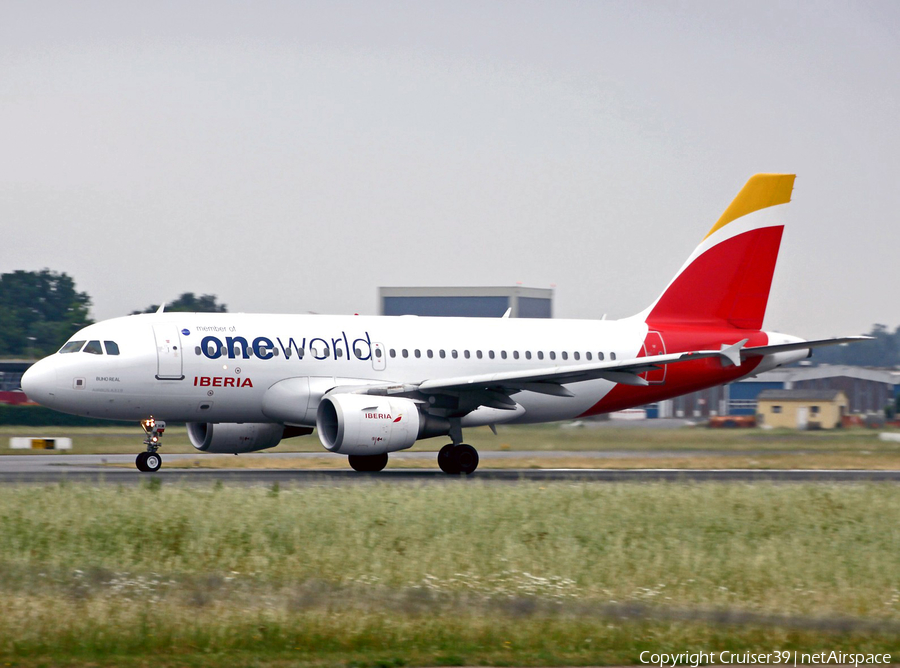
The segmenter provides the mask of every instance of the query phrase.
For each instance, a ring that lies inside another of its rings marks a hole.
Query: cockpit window
[[[62,354],[79,352],[86,342],[82,340],[80,341],[70,341],[65,344],[58,352]]]
[[[116,342],[110,341],[104,341],[105,348],[108,355],[119,355],[119,348]]]
[[[87,353],[101,355],[103,354],[103,350],[99,341],[89,341],[82,351],[82,352]]]

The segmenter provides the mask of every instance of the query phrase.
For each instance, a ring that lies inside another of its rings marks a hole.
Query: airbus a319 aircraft
[[[30,399],[59,411],[92,417],[140,421],[148,436],[136,463],[141,472],[157,471],[162,461],[158,451],[166,421],[185,421],[192,445],[206,453],[247,453],[274,447],[283,439],[310,434],[315,429],[324,448],[347,457],[356,471],[382,471],[390,453],[408,448],[421,438],[450,437],[436,457],[441,470],[451,474],[472,474],[478,465],[478,451],[463,442],[463,428],[568,420],[639,406],[747,377],[809,356],[813,348],[868,338],[854,337],[810,341],[761,329],[783,230],[776,207],[790,201],[795,175],[758,173],[749,180],[656,301],[638,315],[616,321],[592,320],[451,318],[317,315],[280,315],[160,312],[112,319],[83,328],[55,354],[37,362],[23,375],[22,386]]]

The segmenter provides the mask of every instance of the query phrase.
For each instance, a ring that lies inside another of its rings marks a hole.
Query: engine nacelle
[[[187,423],[187,429],[189,438],[193,446],[199,450],[210,453],[229,454],[249,453],[277,446],[284,436],[285,427],[281,424],[261,423]]]
[[[416,440],[449,432],[449,421],[421,414],[416,403],[408,399],[356,394],[331,394],[322,398],[317,409],[317,427],[319,438],[324,447],[333,452],[351,455],[374,455],[410,448]]]

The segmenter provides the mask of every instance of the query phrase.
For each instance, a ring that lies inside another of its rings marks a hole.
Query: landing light
[[[151,417],[140,421],[141,426],[146,433],[151,434],[160,434],[164,432],[166,425],[165,421],[158,421]]]

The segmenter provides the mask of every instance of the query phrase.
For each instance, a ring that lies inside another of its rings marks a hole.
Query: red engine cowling
[[[285,427],[281,424],[261,423],[187,423],[187,429],[189,438],[193,446],[199,450],[209,453],[230,454],[249,453],[277,446],[284,436]]]
[[[350,455],[375,455],[409,448],[419,437],[426,420],[421,416],[416,403],[408,399],[351,394],[333,394],[324,396],[318,405],[316,422],[319,438],[324,447],[333,452]]]

